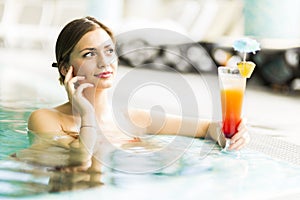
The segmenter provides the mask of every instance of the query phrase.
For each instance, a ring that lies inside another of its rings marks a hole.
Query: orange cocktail
[[[223,125],[223,129],[222,127],[223,132],[227,138],[231,138],[237,131],[238,126],[241,120],[241,116],[243,99],[244,91],[239,89],[224,89],[226,90],[221,90],[221,99],[222,107]]]
[[[239,72],[238,68],[234,67],[219,67],[218,70],[220,86],[221,94],[222,116],[222,120],[223,124],[222,129],[224,134],[226,138],[231,138],[237,131],[239,124],[241,121],[241,117],[244,93],[246,85],[246,78],[242,77]]]

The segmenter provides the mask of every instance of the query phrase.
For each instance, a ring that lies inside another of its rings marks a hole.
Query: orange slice
[[[256,64],[250,61],[242,61],[238,63],[237,64],[237,65],[241,75],[242,75],[242,77],[246,78],[250,78],[253,72],[256,65],[254,65]]]

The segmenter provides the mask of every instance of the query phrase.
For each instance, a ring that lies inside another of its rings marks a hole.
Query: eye
[[[96,53],[94,52],[88,52],[84,54],[83,57],[91,57],[96,55]]]
[[[114,49],[112,48],[108,49],[105,51],[106,56],[107,55],[113,55],[114,53]]]

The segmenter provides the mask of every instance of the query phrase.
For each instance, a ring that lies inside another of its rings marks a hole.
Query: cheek
[[[115,61],[112,65],[114,71],[117,71],[118,67],[118,61]]]
[[[69,65],[73,67],[73,76],[77,76],[79,71],[80,71],[80,63],[75,61],[73,61],[68,64],[71,64]]]
[[[73,76],[77,76],[78,74],[78,68],[76,66],[75,68],[73,64],[73,70],[74,68],[73,72]]]
[[[91,64],[81,59],[77,58],[73,58],[70,63],[71,66],[72,64],[74,71],[74,75],[77,76],[85,75],[90,65]]]
[[[91,74],[92,69],[91,68],[92,65],[87,63],[83,64],[82,63],[79,65],[75,65],[74,63],[74,72],[76,76],[85,76]]]
[[[79,67],[74,67],[74,76],[85,76],[87,74],[84,69],[85,68]]]

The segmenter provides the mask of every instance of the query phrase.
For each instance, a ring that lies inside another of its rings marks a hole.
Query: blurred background
[[[205,73],[216,73],[216,65],[229,65],[241,60],[241,55],[233,51],[231,45],[234,40],[244,36],[252,37],[261,43],[261,51],[254,55],[249,54],[247,59],[256,62],[257,67],[250,82],[284,93],[295,94],[300,90],[300,1],[295,0],[158,0],[0,0],[0,68],[2,76],[1,85],[16,84],[14,79],[21,83],[22,87],[32,85],[27,81],[30,76],[38,83],[50,82],[54,79],[44,79],[45,76],[57,77],[57,71],[50,68],[52,62],[55,61],[54,50],[55,41],[60,31],[66,23],[75,18],[91,15],[96,17],[113,29],[119,40],[119,52],[123,52],[129,49],[151,46],[156,47],[157,51],[146,51],[128,55],[120,53],[120,61],[122,65],[132,67],[147,63],[160,63],[170,66],[183,73],[194,73],[196,68]],[[152,40],[157,37],[138,30],[150,30],[168,30],[161,33],[166,35],[162,40]],[[188,58],[188,62],[182,62],[174,57],[174,52]],[[2,87],[2,97],[14,91]],[[175,33],[183,37],[168,37],[168,33]],[[21,73],[14,73],[18,66]],[[40,73],[41,77],[35,74]],[[136,34],[127,34],[132,32]],[[19,91],[15,92],[19,95]]]

